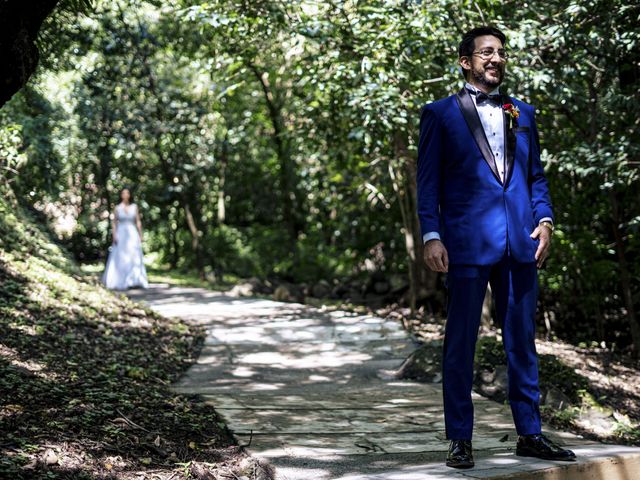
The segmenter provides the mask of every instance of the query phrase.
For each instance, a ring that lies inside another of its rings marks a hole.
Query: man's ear
[[[471,65],[468,57],[464,56],[459,58],[459,63],[461,70],[462,68],[462,73],[465,78],[467,77],[467,73],[471,71]]]

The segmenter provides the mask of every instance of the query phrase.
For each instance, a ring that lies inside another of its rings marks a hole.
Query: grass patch
[[[212,280],[200,278],[196,271],[185,271],[173,269],[166,266],[146,266],[148,279],[152,283],[163,283],[175,286],[204,288],[214,290],[227,290],[243,280],[239,277],[232,274],[224,274],[221,279]],[[99,278],[106,266],[102,263],[92,263],[80,265],[81,272],[86,275]]]
[[[167,283],[171,285],[187,287],[194,287],[205,288],[215,290],[227,290],[237,283],[241,282],[241,278],[231,274],[224,274],[222,278],[214,280],[201,279],[196,271],[183,271],[172,269],[168,267],[151,267],[147,269],[149,281],[155,283]]]

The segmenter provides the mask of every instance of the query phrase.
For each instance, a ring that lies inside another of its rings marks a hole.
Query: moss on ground
[[[571,368],[563,363],[556,357],[552,355],[538,355],[538,365],[541,390],[557,389],[569,398],[573,404],[581,402],[581,393],[587,389],[589,384],[587,379],[578,374]],[[476,350],[476,365],[482,369],[493,369],[499,365],[506,366],[507,362],[503,346],[495,337],[489,336],[478,339]]]
[[[597,391],[592,388],[588,378],[581,375],[555,355],[545,354],[538,356],[540,387],[543,397],[541,412],[545,422],[557,428],[570,430],[598,440],[607,440],[632,445],[640,445],[640,431],[624,415],[616,415],[613,409],[607,405],[606,398],[599,397]],[[493,371],[497,368],[505,368],[507,363],[502,343],[492,336],[479,338],[476,348],[476,364],[478,371]],[[501,388],[489,397],[499,402],[506,401],[507,393],[505,388]],[[545,396],[550,391],[554,394],[556,403],[562,399],[562,406],[544,404]],[[593,428],[587,428],[587,424],[602,422],[601,434],[595,434]],[[476,376],[476,382],[481,381],[479,372]],[[605,434],[611,427],[613,432]]]
[[[198,402],[196,398],[174,394],[168,387],[192,362],[203,341],[203,331],[182,321],[162,318],[119,295],[115,295],[88,279],[65,254],[4,192],[0,197],[0,478],[16,479],[147,478],[147,472],[174,474],[173,478],[186,478],[194,462],[222,463],[228,460],[222,452],[236,451],[231,436],[211,406]]]

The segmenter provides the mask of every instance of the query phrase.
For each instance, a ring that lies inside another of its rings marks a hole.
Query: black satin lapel
[[[462,88],[456,95],[456,99],[467,124],[484,158],[497,180],[502,184],[497,168],[493,154],[491,150],[473,100],[468,92],[466,88]]]
[[[517,126],[517,120],[510,117],[503,108],[504,139],[505,137],[505,159],[506,163],[505,168],[505,187],[509,183],[513,169],[515,159],[516,145],[516,136],[515,129]],[[504,98],[504,103],[510,103],[515,105],[513,101],[509,96],[505,95]],[[511,128],[509,128],[510,119],[513,123]]]

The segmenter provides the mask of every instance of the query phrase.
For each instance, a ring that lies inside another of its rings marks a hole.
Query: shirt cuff
[[[439,233],[434,231],[435,232],[429,232],[424,234],[423,237],[423,244],[426,244],[428,241],[433,240],[435,239],[440,240],[440,236]]]
[[[548,222],[552,224],[553,226],[553,219],[550,217],[545,217],[541,219],[540,218],[539,224],[543,222]]]

